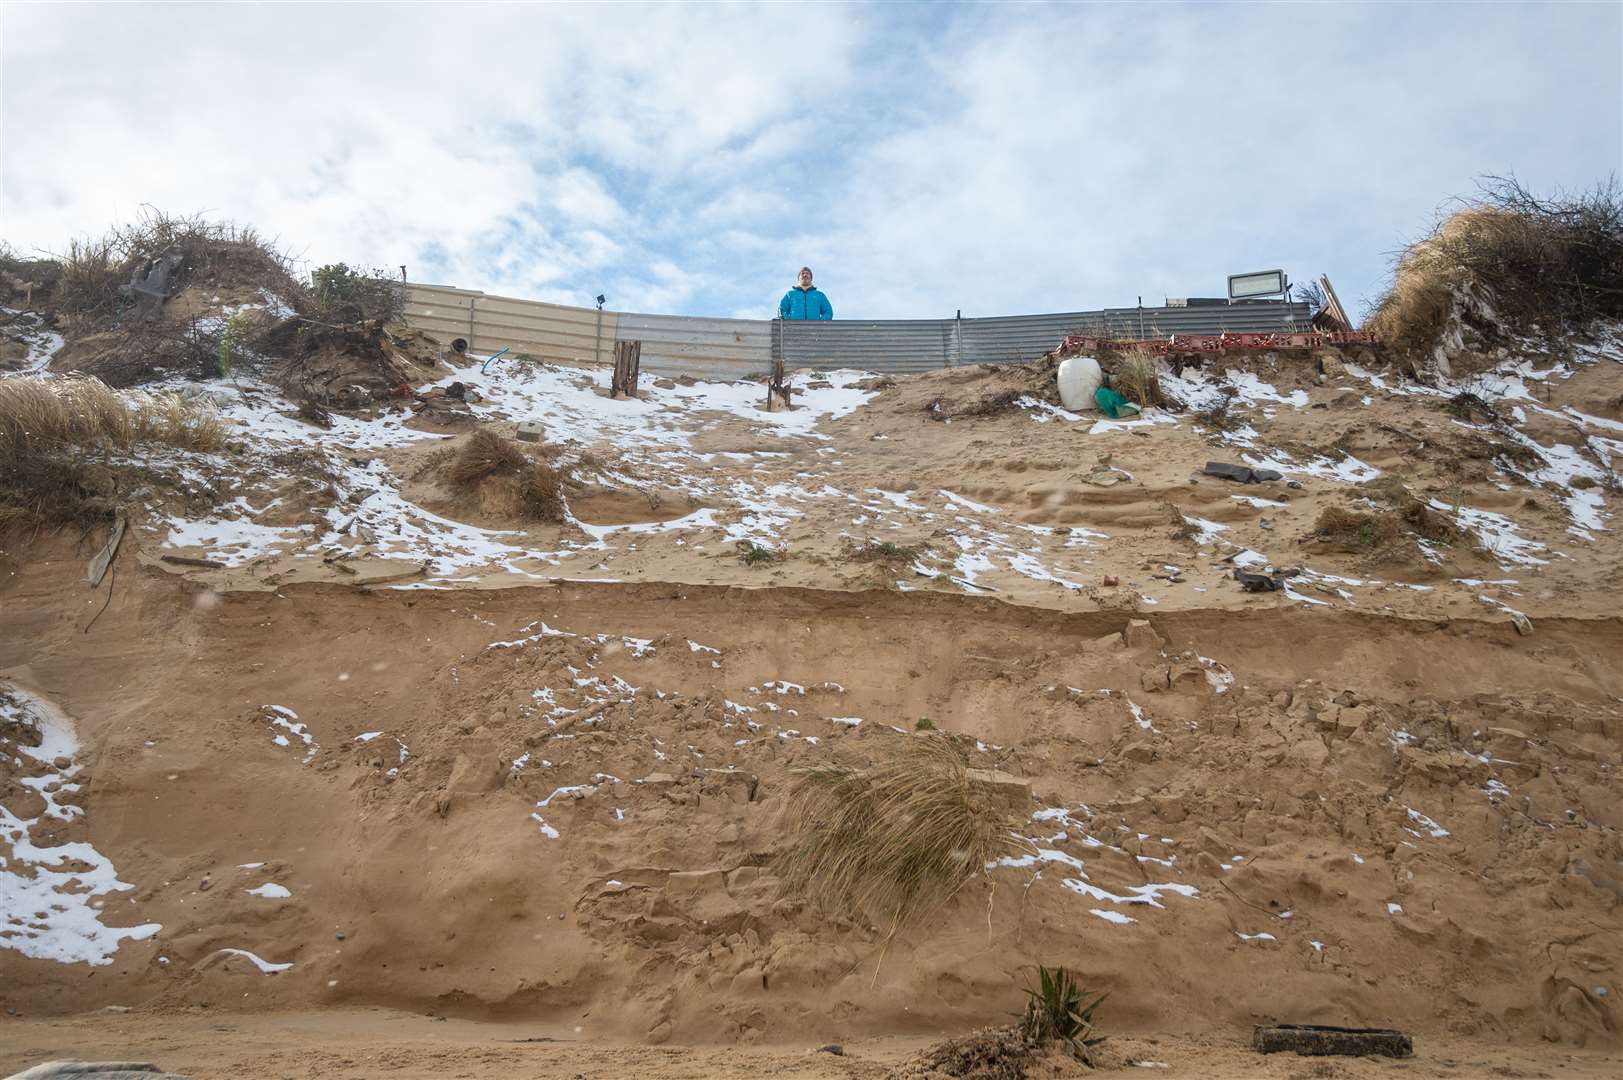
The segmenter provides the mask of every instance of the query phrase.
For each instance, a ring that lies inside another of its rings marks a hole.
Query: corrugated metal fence
[[[1307,329],[1311,311],[1307,304],[1270,303],[1107,309],[1097,311],[986,318],[927,320],[839,320],[830,322],[742,320],[601,311],[489,295],[482,292],[413,283],[408,286],[405,323],[446,343],[463,337],[474,354],[489,354],[503,347],[543,360],[610,359],[615,339],[642,340],[641,367],[652,374],[734,379],[766,373],[779,355],[789,368],[857,368],[889,373],[910,373],[960,364],[1027,362],[1046,354],[1068,335],[1078,333],[1131,338]]]

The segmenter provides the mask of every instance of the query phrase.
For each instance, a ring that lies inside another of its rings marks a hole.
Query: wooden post
[[[771,412],[780,407],[787,407],[790,403],[789,389],[785,384],[785,361],[781,355],[772,360],[768,381],[766,409]]]
[[[638,380],[640,372],[640,341],[623,341],[617,340],[614,345],[614,370],[611,383],[611,396],[615,398],[628,397],[633,398],[638,397]]]

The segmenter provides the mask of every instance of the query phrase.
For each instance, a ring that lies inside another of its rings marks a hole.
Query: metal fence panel
[[[735,380],[767,373],[771,363],[771,339],[769,326],[765,321],[628,313],[617,315],[618,336],[625,339],[642,341],[640,369],[660,375]]]
[[[505,347],[546,360],[583,360],[609,357],[615,339],[642,340],[642,367],[654,374],[736,379],[765,373],[779,356],[789,368],[828,370],[851,368],[894,374],[921,372],[955,364],[1029,362],[1051,352],[1067,335],[1082,333],[1128,338],[1308,330],[1310,305],[1277,302],[1118,309],[985,318],[921,320],[758,321],[602,311],[489,295],[476,291],[412,283],[408,288],[405,322],[443,340],[464,336],[477,354]]]
[[[788,369],[805,368],[828,370],[851,368],[893,374],[933,370],[948,364],[951,351],[952,320],[860,320],[826,321],[773,320],[774,348],[783,358]]]
[[[580,361],[610,355],[616,332],[616,312],[601,312],[601,355],[599,351],[598,311],[594,310],[488,295],[480,292],[412,283],[408,285],[404,323],[446,342],[459,337],[468,340],[470,352],[490,354],[504,347],[544,360]]]

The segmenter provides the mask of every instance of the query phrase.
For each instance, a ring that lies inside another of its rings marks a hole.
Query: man
[[[826,296],[812,285],[813,277],[810,267],[802,267],[799,272],[798,283],[787,292],[780,302],[779,311],[780,318],[794,320],[832,320],[832,307]]]

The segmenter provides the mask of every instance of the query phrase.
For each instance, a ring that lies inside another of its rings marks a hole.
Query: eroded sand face
[[[1623,369],[1605,341],[1565,368],[1541,356],[1499,374],[1502,426],[1449,415],[1425,391],[1358,367],[1324,384],[1290,365],[1178,380],[1192,404],[1228,385],[1236,421],[1221,431],[1185,413],[1122,425],[1066,415],[1034,397],[993,415],[933,420],[1008,376],[956,370],[880,386],[856,374],[815,380],[794,413],[755,410],[756,387],[657,387],[647,402],[609,402],[601,370],[532,369],[486,387],[489,424],[539,418],[568,454],[590,449],[606,466],[562,528],[454,519],[427,458],[440,443],[386,415],[316,434],[280,417],[268,395],[225,407],[244,424],[242,452],[187,466],[237,478],[237,502],[203,517],[154,513],[131,531],[104,615],[67,540],[8,554],[0,597],[0,678],[62,714],[77,744],[43,761],[17,726],[2,733],[7,872],[42,888],[40,851],[79,852],[57,909],[11,912],[0,958],[7,1003],[34,1014],[103,1007],[295,1009],[382,1004],[475,1018],[523,1016],[577,1037],[656,1043],[812,1042],[978,1027],[1014,1011],[1029,964],[1069,965],[1110,991],[1114,1030],[1225,1033],[1261,1020],[1399,1025],[1441,1038],[1551,1039],[1593,1051],[1616,1046],[1620,919],[1618,576],[1610,471]],[[897,934],[819,913],[779,891],[770,864],[785,842],[788,769],[922,718],[966,739],[975,765],[1023,778],[1022,833],[1037,853],[996,865],[929,920]],[[1362,550],[1311,536],[1320,510],[1360,504],[1380,476],[1395,476],[1466,534],[1453,544]],[[1196,475],[1207,459],[1278,468],[1286,480],[1247,487]],[[272,457],[304,446],[319,455],[331,492],[303,488]],[[1279,593],[1242,593],[1233,568],[1301,567]],[[788,550],[789,558],[749,567],[736,557],[739,539]],[[914,550],[901,560],[851,557],[875,540]],[[227,562],[216,571],[159,563],[164,552]]]

